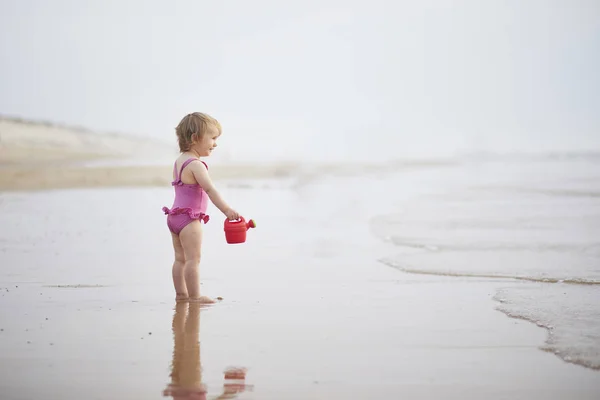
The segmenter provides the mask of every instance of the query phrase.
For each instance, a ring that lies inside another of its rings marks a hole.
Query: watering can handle
[[[230,220],[227,218],[225,219],[225,223],[240,223],[240,222],[244,223],[245,221],[245,219],[241,216],[240,215],[239,219],[235,220]]]

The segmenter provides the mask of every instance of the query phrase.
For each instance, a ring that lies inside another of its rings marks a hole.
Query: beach
[[[0,388],[2,399],[134,399],[165,398],[178,384],[212,399],[225,394],[241,399],[472,399],[599,398],[598,359],[597,220],[597,159],[495,160],[388,165],[319,175],[312,171],[263,166],[255,173],[233,166],[214,180],[224,196],[245,216],[258,222],[243,245],[227,245],[223,231],[223,218],[213,206],[209,207],[210,222],[205,226],[201,269],[202,293],[222,300],[208,307],[176,308],[170,275],[172,248],[161,207],[171,205],[170,164],[116,166],[106,156],[108,167],[74,167],[80,158],[62,154],[58,169],[73,177],[60,184],[46,180],[49,163],[28,167],[29,175],[3,173],[0,197]],[[553,178],[567,175],[572,185],[557,198]],[[223,372],[232,367],[245,369],[245,380],[226,380]],[[2,167],[23,172],[25,162],[15,155]],[[94,168],[117,170],[93,184]],[[564,284],[569,301],[547,297]],[[571,268],[553,264],[546,259],[564,259]],[[496,176],[491,189],[484,170]]]
[[[175,141],[165,142],[132,135],[94,132],[84,128],[12,118],[0,118],[0,190],[18,191],[68,189],[75,188],[134,187],[155,187],[168,186],[172,178],[172,161],[178,155]],[[244,178],[263,178],[286,177],[299,167],[296,162],[280,162],[275,165],[264,165],[253,163],[221,163],[212,164],[211,174],[215,179]]]

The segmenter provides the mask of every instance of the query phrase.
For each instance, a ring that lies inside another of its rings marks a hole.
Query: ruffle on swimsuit
[[[168,207],[163,207],[162,210],[165,215],[177,215],[186,214],[192,219],[198,219],[202,221],[206,224],[210,219],[209,215],[202,212],[194,212],[190,207],[185,208],[175,207],[172,209],[166,208]]]

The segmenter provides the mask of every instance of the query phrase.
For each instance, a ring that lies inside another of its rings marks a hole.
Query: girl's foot
[[[193,298],[189,298],[190,303],[191,302],[203,304],[212,304],[216,302],[212,299],[206,296],[199,296],[201,297]]]

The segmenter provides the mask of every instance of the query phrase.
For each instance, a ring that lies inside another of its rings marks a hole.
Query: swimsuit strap
[[[185,160],[181,166],[181,170],[179,171],[179,175],[177,175],[177,160],[173,165],[173,175],[175,175],[175,179],[173,183],[181,182],[181,174],[183,173],[183,169],[188,166],[188,164],[192,162],[197,160],[201,162],[206,168],[208,171],[208,165],[203,161],[196,158],[187,158],[189,159]]]
[[[184,168],[192,162],[198,160],[202,162],[207,169],[208,169],[208,167],[206,163],[196,158],[189,158],[183,163],[180,169],[180,171],[178,175],[176,175],[175,180],[177,182],[181,181],[181,175],[183,171]],[[174,170],[174,174],[176,171],[176,163],[175,161]]]

